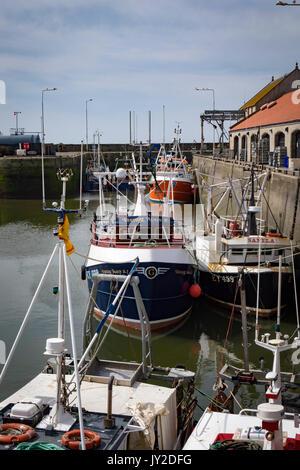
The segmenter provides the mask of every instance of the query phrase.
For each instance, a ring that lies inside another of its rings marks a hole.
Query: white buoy
[[[118,168],[116,172],[116,178],[119,179],[123,179],[125,178],[127,174],[125,169],[123,168]]]

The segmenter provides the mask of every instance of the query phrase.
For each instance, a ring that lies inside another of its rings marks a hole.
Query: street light
[[[86,129],[86,151],[88,151],[88,110],[87,106],[88,102],[93,101],[93,99],[91,98],[87,100],[86,101]]]
[[[213,95],[213,111],[215,111],[215,90],[211,88],[199,88],[195,87],[195,90],[198,91],[211,91]],[[213,157],[215,154],[215,127],[213,124]]]
[[[42,188],[43,202],[45,205],[45,196],[44,177],[44,152],[45,138],[45,134],[44,115],[44,93],[47,92],[51,91],[55,91],[58,89],[56,88],[47,88],[42,90],[42,114],[41,118],[42,136],[42,146],[41,150],[42,164]]]

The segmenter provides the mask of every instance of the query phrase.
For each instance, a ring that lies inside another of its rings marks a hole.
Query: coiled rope
[[[255,451],[259,450],[263,450],[261,446],[261,445],[254,441],[240,440],[239,440],[227,439],[229,440],[219,441],[216,442],[210,446],[209,450],[255,450]]]

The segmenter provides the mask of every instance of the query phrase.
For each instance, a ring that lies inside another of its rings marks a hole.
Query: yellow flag
[[[71,241],[70,241],[68,233],[69,233],[69,223],[67,215],[65,215],[64,223],[59,227],[58,237],[61,239],[63,239],[65,242],[66,251],[67,255],[69,255],[73,253],[75,249]]]

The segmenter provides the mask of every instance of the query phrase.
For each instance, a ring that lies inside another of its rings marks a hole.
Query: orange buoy
[[[201,287],[197,284],[193,284],[189,289],[189,294],[194,298],[198,298],[201,294],[202,290],[201,292]]]

